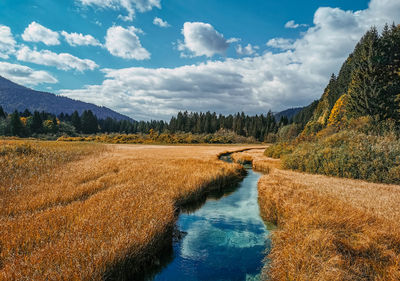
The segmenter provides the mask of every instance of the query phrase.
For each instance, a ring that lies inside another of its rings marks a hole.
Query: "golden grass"
[[[377,280],[388,281],[400,280],[400,186],[395,185],[375,184],[358,180],[344,179],[295,172],[272,168],[269,174],[262,177],[259,183],[259,202],[263,218],[278,225],[278,230],[273,231],[271,237],[273,246],[263,273],[266,280]],[[260,151],[251,151],[254,158],[276,167],[277,162],[262,156]]]
[[[257,148],[257,149],[248,150],[246,151],[233,153],[232,156],[233,161],[239,163],[247,163],[251,162],[252,163],[252,167],[254,170],[266,173],[269,173],[271,169],[279,169],[281,166],[281,161],[278,159],[269,158],[264,156],[264,153],[263,155],[265,149],[261,148]]]
[[[10,190],[0,194],[2,202],[0,213],[0,280],[98,280],[106,278],[108,274],[125,274],[117,271],[126,260],[134,261],[131,266],[137,266],[149,257],[162,239],[174,224],[177,205],[202,194],[212,188],[220,188],[225,184],[240,177],[242,173],[242,167],[236,164],[230,164],[217,160],[216,155],[225,151],[242,149],[244,147],[212,146],[169,147],[165,146],[137,146],[121,145],[108,147],[77,144],[51,143],[29,143],[23,145],[33,146],[45,156],[27,154],[21,158],[22,165],[10,165],[10,171],[18,175],[18,190],[8,188],[9,182],[5,185],[1,182],[2,190]],[[0,155],[3,164],[12,161],[13,148],[21,144],[18,142],[7,142],[9,152]],[[36,174],[36,165],[39,160],[47,165]],[[64,155],[75,155],[75,149],[80,152],[75,156],[67,157]],[[55,153],[44,154],[54,148]],[[24,168],[31,172],[24,175]],[[86,157],[78,157],[81,152]],[[5,172],[1,177],[7,177]]]

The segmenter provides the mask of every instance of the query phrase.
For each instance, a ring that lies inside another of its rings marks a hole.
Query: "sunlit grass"
[[[4,144],[2,158],[3,164],[13,176],[6,184],[2,183],[2,190],[8,190],[1,194],[0,229],[0,280],[99,280],[127,259],[140,263],[147,255],[152,253],[156,244],[174,224],[177,204],[201,195],[206,189],[217,188],[240,177],[242,169],[239,165],[220,162],[215,155],[228,150],[237,150],[241,147],[205,147],[201,146],[183,147],[130,146],[126,145],[114,146],[105,146],[88,144],[50,143],[10,141]],[[10,188],[18,179],[18,189]],[[40,169],[35,167],[38,163],[44,163]],[[7,178],[7,173],[3,172],[2,177]]]
[[[272,232],[272,249],[268,257],[268,261],[263,273],[268,280],[298,280],[303,281],[316,280],[400,280],[400,186],[370,183],[363,181],[308,174],[272,168],[279,167],[277,161],[263,156],[261,150],[248,152],[246,157],[253,156],[253,162],[260,162],[271,167],[270,173],[263,176],[258,184],[260,209],[264,220],[277,224],[279,229]]]

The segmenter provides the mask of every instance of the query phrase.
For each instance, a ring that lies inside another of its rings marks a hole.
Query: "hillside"
[[[302,107],[298,107],[294,108],[290,108],[280,112],[274,114],[276,120],[279,121],[281,117],[286,117],[290,120],[291,119],[295,116],[301,111],[305,108]]]
[[[298,123],[306,123],[313,133],[329,126],[334,126],[340,129],[348,126],[358,118],[367,116],[379,124],[390,120],[397,124],[399,119],[400,83],[400,53],[398,47],[400,40],[400,26],[394,25],[385,27],[380,35],[375,28],[371,28],[361,39],[353,51],[343,64],[337,76],[333,74],[321,98],[299,112],[294,121]]]
[[[311,173],[366,180],[372,182],[400,184],[400,118],[400,51],[398,47],[400,43],[400,26],[386,26],[380,34],[376,28],[371,28],[361,39],[342,66],[338,76],[332,75],[330,80],[321,98],[302,110],[294,119],[295,123],[279,129],[278,133],[281,143],[267,148],[266,155],[274,157],[281,157],[285,168]],[[289,131],[298,133],[296,137],[292,134],[284,134]]]
[[[33,90],[17,84],[0,76],[0,104],[6,112],[13,112],[14,110],[23,111],[28,108],[31,111],[43,111],[55,114],[65,113],[72,114],[76,109],[81,115],[84,110],[90,110],[100,119],[104,119],[108,117],[118,120],[131,120],[131,118],[116,112],[108,108],[63,97],[50,93],[42,92]]]

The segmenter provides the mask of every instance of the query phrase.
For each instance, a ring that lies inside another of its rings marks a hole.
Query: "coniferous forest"
[[[300,112],[294,118],[293,123],[278,130],[278,134],[281,138],[277,144],[267,149],[266,154],[275,157],[281,157],[286,168],[315,173],[361,179],[377,182],[400,183],[399,163],[400,145],[400,34],[400,26],[393,25],[385,25],[381,35],[374,26],[365,34],[344,63],[338,75],[333,74],[320,100],[315,101]],[[297,134],[288,134],[289,131],[297,131]]]
[[[249,116],[242,113],[244,112],[226,116],[208,112],[204,113],[196,113],[180,112],[168,122],[160,121],[140,121],[118,120],[110,118],[103,119],[99,119],[93,114],[91,110],[84,111],[81,115],[76,111],[71,115],[62,113],[58,116],[48,113],[36,111],[32,113],[28,110],[21,112],[15,111],[10,114],[5,113],[0,106],[0,135],[26,137],[44,135],[71,136],[76,136],[82,134],[113,133],[126,134],[149,134],[151,130],[158,133],[172,133],[213,134],[221,130],[227,130],[239,136],[247,137],[251,137],[258,141],[264,141],[267,137],[276,133],[280,127],[288,125],[289,121],[286,116],[282,116],[278,123],[271,111],[264,115]]]

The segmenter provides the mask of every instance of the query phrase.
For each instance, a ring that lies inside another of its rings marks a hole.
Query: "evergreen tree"
[[[15,110],[14,113],[11,114],[10,127],[11,134],[14,136],[22,136],[23,134],[23,125],[20,119],[20,116],[17,110]]]
[[[81,129],[83,133],[88,134],[93,134],[98,132],[98,123],[97,119],[94,115],[91,110],[86,110],[88,111],[84,111],[81,117]]]
[[[32,116],[32,121],[30,125],[30,131],[33,133],[43,133],[43,121],[39,112],[38,111],[34,111],[33,118]]]
[[[0,119],[5,119],[7,116],[5,112],[1,106],[0,107]]]
[[[27,109],[23,110],[25,111],[19,116],[23,117],[27,117],[32,116],[32,113]]]
[[[381,118],[382,119],[392,118],[400,122],[399,105],[396,101],[398,100],[398,96],[400,93],[400,77],[399,73],[400,67],[400,26],[396,26],[393,24],[390,28],[387,24],[385,27],[380,40],[379,49],[380,49],[379,56],[380,69],[379,76],[379,80],[382,87],[382,92],[380,98],[380,106],[382,111]]]
[[[51,132],[53,133],[57,133],[59,128],[57,118],[54,116],[53,115],[51,126]]]
[[[383,115],[381,95],[383,89],[379,79],[379,74],[380,70],[378,57],[379,35],[375,27],[373,28],[366,33],[357,46],[354,53],[354,68],[350,85],[348,90],[349,98],[348,102],[349,112],[351,114],[355,117],[362,116],[370,116],[381,119]]]
[[[76,111],[75,110],[71,116],[71,123],[75,128],[77,132],[80,132],[82,130],[81,125],[81,119],[78,112]]]

